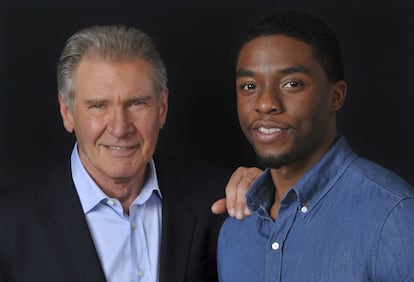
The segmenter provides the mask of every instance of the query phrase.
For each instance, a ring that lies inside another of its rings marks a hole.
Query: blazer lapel
[[[187,270],[187,266],[193,238],[193,230],[196,219],[195,215],[193,214],[174,199],[163,200],[163,212],[162,233],[160,259],[160,282],[169,281],[184,281]]]
[[[56,170],[51,176],[43,198],[45,200],[43,204],[44,208],[41,217],[44,227],[46,242],[55,257],[57,263],[61,268],[69,281],[105,281],[105,277],[85,219],[81,205],[72,180],[70,168],[70,163],[68,162],[65,168]]]
[[[173,163],[168,163],[166,159],[156,156],[154,158],[156,165],[158,180],[163,199],[162,202],[162,227],[160,257],[160,282],[175,282],[184,281],[188,266],[188,262],[193,239],[193,232],[197,218],[196,216],[183,202],[179,187],[179,179],[181,175],[179,170],[180,165]]]

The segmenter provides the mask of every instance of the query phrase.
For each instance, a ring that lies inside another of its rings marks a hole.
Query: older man
[[[227,172],[208,166],[194,165],[186,160],[182,161],[154,154],[160,128],[165,124],[168,106],[167,74],[164,66],[149,36],[137,29],[123,26],[95,26],[81,30],[68,39],[60,58],[57,70],[60,111],[65,129],[75,134],[76,140],[70,159],[61,166],[43,170],[37,177],[18,182],[4,191],[0,197],[0,281],[35,281],[42,282],[73,281],[80,282],[117,281],[174,282],[217,281],[215,254],[218,229],[224,218],[210,213],[210,205],[222,195],[229,176]]]

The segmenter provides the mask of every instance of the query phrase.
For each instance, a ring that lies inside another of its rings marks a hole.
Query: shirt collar
[[[307,212],[310,212],[312,209],[339,179],[347,168],[357,156],[352,150],[344,137],[339,137],[330,149],[310,170],[306,172],[288,192],[281,201],[282,204],[286,204],[296,198],[299,208],[306,207]],[[246,196],[247,205],[253,212],[259,209],[268,211],[273,203],[274,199],[275,188],[270,173],[270,169],[266,169],[262,175],[255,181]]]
[[[100,203],[108,199],[110,199],[98,186],[88,173],[81,162],[78,151],[77,142],[72,150],[71,159],[71,164],[72,176],[75,187],[79,196],[82,207],[85,214],[92,210]],[[139,194],[132,204],[141,205],[145,203],[150,198],[154,192],[162,199],[162,195],[158,183],[154,161],[151,159],[147,167],[147,173],[145,182]]]

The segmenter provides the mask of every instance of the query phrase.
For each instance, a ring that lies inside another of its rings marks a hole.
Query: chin
[[[290,155],[286,154],[287,155],[278,155],[280,156],[272,155],[263,155],[257,154],[257,158],[259,166],[264,168],[279,169],[287,164],[290,160]]]
[[[112,179],[124,179],[131,178],[135,175],[137,174],[135,169],[133,172],[132,170],[121,166],[118,166],[114,169],[108,169],[105,171],[104,171],[107,176]]]

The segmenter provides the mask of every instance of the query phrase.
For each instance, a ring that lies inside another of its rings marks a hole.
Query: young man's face
[[[291,165],[303,167],[309,165],[321,157],[329,148],[337,134],[335,113],[342,105],[346,90],[346,84],[342,81],[332,84],[328,81],[325,71],[312,55],[311,48],[305,43],[294,38],[283,35],[257,37],[244,45],[240,51],[237,63],[237,80],[236,78],[238,114],[242,130],[254,148],[258,156],[267,167],[278,168]]]
[[[72,110],[60,98],[60,107],[65,127],[69,132],[74,131],[77,139],[80,159],[87,170],[96,181],[101,182],[106,180],[119,181],[127,181],[134,178],[143,177],[146,165],[152,157],[155,149],[160,128],[165,122],[167,111],[167,91],[160,96],[155,92],[151,74],[152,68],[147,61],[138,58],[130,61],[111,62],[93,61],[86,59],[81,60],[75,72],[74,77],[76,87]]]

